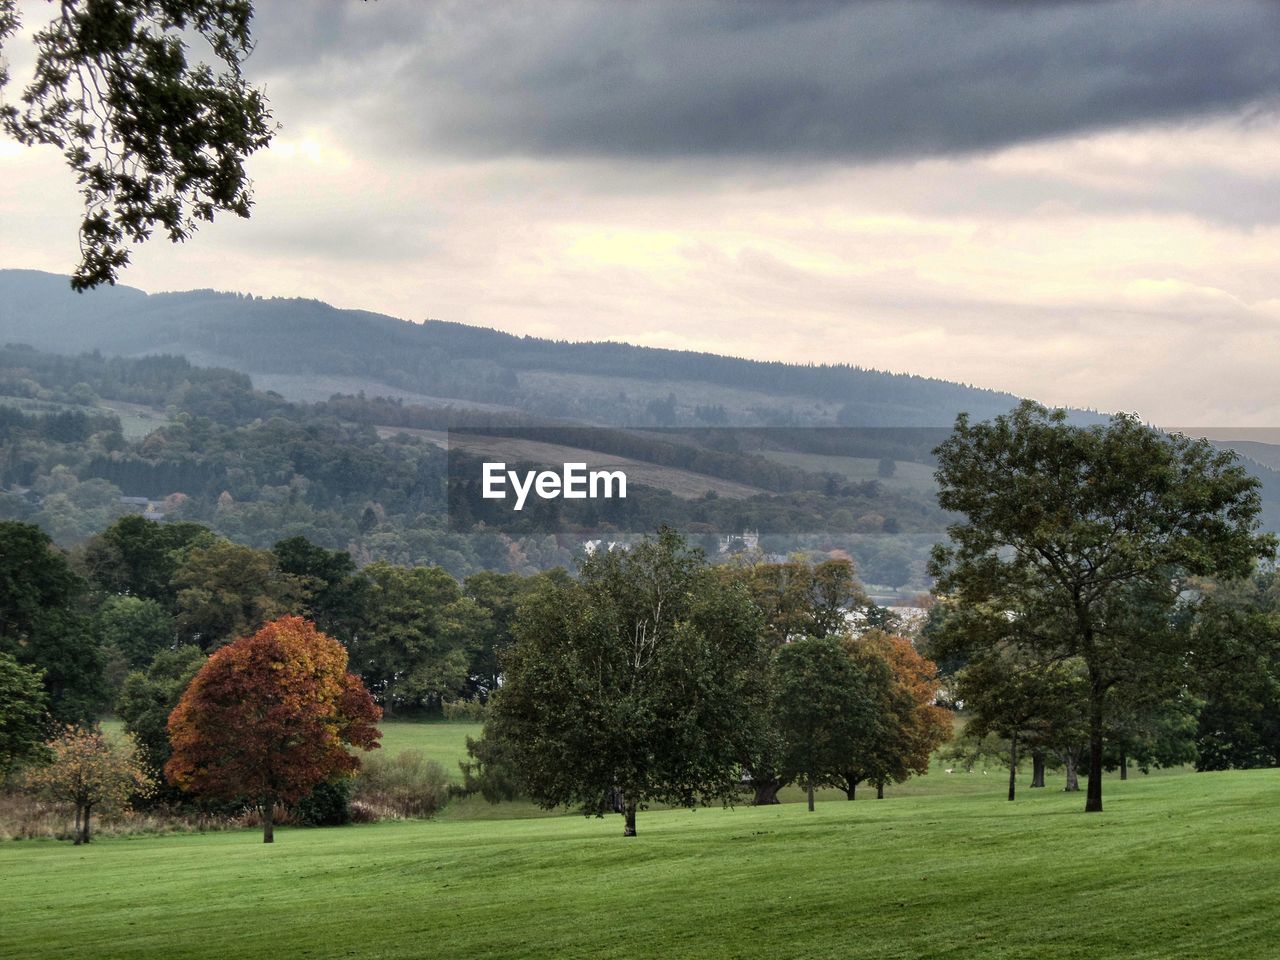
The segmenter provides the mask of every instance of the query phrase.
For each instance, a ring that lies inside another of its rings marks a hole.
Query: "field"
[[[252,832],[103,840],[85,849],[49,841],[0,845],[0,956],[29,958],[418,957],[677,957],[1062,958],[1274,958],[1280,937],[1280,811],[1280,770],[1108,780],[1106,813],[1084,816],[1081,796],[1038,790],[1009,805],[995,793],[824,803],[811,815],[801,805],[641,813],[638,838],[622,839],[620,818],[392,823],[336,829],[284,829],[268,847]]]

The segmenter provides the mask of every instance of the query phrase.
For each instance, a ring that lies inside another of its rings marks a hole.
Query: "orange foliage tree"
[[[882,796],[885,784],[904,781],[914,774],[927,774],[932,752],[952,737],[951,713],[935,704],[939,683],[936,664],[918,653],[908,638],[873,629],[846,642],[854,658],[863,662],[879,681],[875,685],[876,721],[849,751],[836,781],[852,800],[859,782],[867,782],[876,786],[878,796]]]
[[[173,750],[164,772],[170,781],[195,793],[227,800],[248,798],[262,809],[265,843],[273,842],[273,812],[276,802],[296,802],[321,783],[357,770],[361,762],[347,747],[376,748],[381,734],[376,725],[382,714],[359,678],[347,671],[347,649],[300,617],[283,617],[216,651],[196,675],[167,721]]]
[[[90,820],[93,808],[126,809],[132,796],[150,796],[154,784],[141,757],[137,742],[131,735],[110,737],[97,727],[83,728],[67,725],[45,745],[49,758],[48,763],[33,770],[28,776],[28,785],[55,799],[72,803],[75,808],[74,844],[88,843],[91,839]]]

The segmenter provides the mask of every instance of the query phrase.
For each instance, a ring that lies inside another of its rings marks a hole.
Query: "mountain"
[[[108,355],[177,354],[203,366],[219,366],[250,374],[256,386],[296,400],[322,400],[337,392],[395,396],[414,402],[488,407],[595,424],[634,425],[910,426],[949,427],[960,410],[981,420],[1014,407],[1016,396],[929,378],[842,365],[794,365],[606,342],[576,343],[527,337],[437,320],[415,323],[364,311],[339,309],[315,300],[263,298],[208,290],[153,294],[122,286],[76,294],[63,277],[38,271],[2,270],[0,274],[0,342],[25,343],[43,350],[71,354],[96,350]]]

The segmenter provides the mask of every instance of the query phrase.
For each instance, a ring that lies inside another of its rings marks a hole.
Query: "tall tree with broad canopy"
[[[65,556],[38,526],[10,521],[0,521],[0,653],[7,653],[20,663],[41,669],[51,717],[60,722],[80,722],[92,718],[101,705],[102,655],[92,639],[84,606],[85,582],[72,570]]]
[[[41,670],[21,664],[9,654],[0,653],[0,785],[15,770],[26,762],[40,757],[46,734],[46,713],[47,697],[43,685],[43,675]]]
[[[815,788],[836,780],[853,743],[857,742],[862,732],[872,727],[875,719],[875,707],[866,665],[855,660],[846,647],[835,637],[810,637],[789,642],[778,649],[775,655],[776,710],[775,720],[784,745],[782,767],[806,786],[809,812],[815,809]]]
[[[347,672],[347,653],[343,646],[300,617],[284,617],[216,651],[196,674],[169,718],[168,727],[172,752],[164,773],[173,784],[194,793],[227,800],[249,799],[262,809],[265,843],[274,842],[273,814],[276,803],[295,803],[322,783],[354,772],[361,762],[348,748],[376,749],[381,734],[376,725],[382,714],[357,676]]]
[[[522,791],[543,806],[580,805],[587,814],[618,810],[624,814],[624,836],[635,836],[637,811],[653,801],[687,807],[732,799],[739,790],[739,760],[760,719],[751,706],[760,700],[753,688],[761,676],[760,616],[743,585],[714,576],[700,550],[690,549],[676,533],[666,530],[627,549],[600,551],[583,561],[577,582],[549,582],[521,605],[513,645],[501,654],[505,681],[490,699],[484,739],[503,742]]]
[[[790,642],[812,637],[847,636],[850,612],[870,606],[849,559],[835,558],[813,563],[798,556],[781,563],[751,563],[747,565],[718,567],[716,573],[728,582],[740,580],[763,615],[762,637],[770,655],[761,659],[762,673],[758,687],[762,700],[753,708],[763,719],[759,737],[750,742],[751,752],[742,757],[745,778],[754,792],[755,805],[778,803],[778,792],[801,773],[786,764],[789,747],[777,718],[783,702],[778,685],[778,663],[774,654]]]
[[[269,143],[274,131],[264,94],[244,81],[240,66],[254,48],[249,31],[254,8],[249,0],[60,0],[55,18],[32,35],[37,55],[33,79],[23,92],[21,108],[0,102],[0,120],[6,133],[23,144],[56,146],[75,175],[86,207],[80,230],[81,260],[70,281],[77,291],[116,281],[118,271],[130,261],[128,243],[145,241],[158,227],[174,242],[182,241],[221,210],[248,218],[252,200],[244,159]],[[0,48],[20,26],[16,0],[0,0]],[[189,62],[187,40],[197,35],[208,45],[220,67]],[[0,88],[9,79],[0,60]]]
[[[1079,657],[1086,670],[1090,756],[1086,812],[1101,812],[1106,697],[1116,683],[1169,677],[1187,662],[1186,631],[1176,627],[1188,575],[1228,577],[1246,576],[1257,559],[1274,553],[1274,538],[1256,533],[1260,505],[1259,486],[1228,452],[1218,452],[1206,441],[1160,433],[1127,414],[1115,414],[1107,425],[1075,426],[1063,412],[1025,401],[1011,413],[980,424],[958,416],[952,435],[936,450],[940,505],[964,518],[948,528],[951,544],[936,546],[930,564],[939,591],[955,608],[945,623],[978,647],[1006,639],[1047,659]]]

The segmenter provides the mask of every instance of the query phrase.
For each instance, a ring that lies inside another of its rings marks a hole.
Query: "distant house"
[[[121,496],[118,501],[123,505],[138,508],[145,519],[159,522],[164,519],[165,513],[161,508],[162,504],[154,502],[149,497]]]

